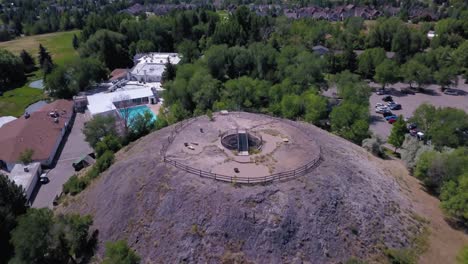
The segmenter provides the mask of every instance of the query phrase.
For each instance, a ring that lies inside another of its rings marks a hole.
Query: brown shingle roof
[[[65,100],[58,100],[46,105],[36,112],[30,114],[30,117],[26,119],[24,116],[6,124],[0,128],[0,160],[10,163],[17,162],[21,153],[27,149],[33,149],[34,151],[32,159],[38,161],[47,160],[54,150],[57,141],[61,135],[62,130],[70,119],[73,113],[73,102]],[[58,123],[55,123],[53,118],[48,114],[53,111],[57,111],[59,115],[58,119]]]
[[[111,73],[110,76],[111,76],[110,80],[112,81],[113,80],[117,80],[125,77],[127,73],[127,69],[116,68],[118,69],[114,69]]]

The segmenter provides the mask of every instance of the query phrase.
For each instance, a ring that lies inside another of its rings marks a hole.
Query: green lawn
[[[73,31],[61,32],[32,36],[29,36],[5,42],[0,42],[0,47],[8,50],[18,55],[23,49],[27,51],[36,58],[36,64],[37,62],[37,57],[39,44],[42,44],[49,51],[52,56],[54,63],[58,65],[65,65],[78,57],[78,53],[74,49],[72,45],[72,39],[74,34],[79,34],[78,30]],[[42,90],[28,87],[29,83],[42,78],[42,71],[38,70],[28,75],[28,78],[25,84],[21,87],[12,89],[4,93],[0,98],[0,116],[9,116],[9,115],[18,117],[24,113],[24,109],[29,105],[42,99],[46,98]]]
[[[29,105],[40,100],[45,98],[45,96],[41,90],[27,87],[27,83],[25,86],[8,91],[3,94],[0,98],[0,116],[12,116],[19,117],[24,113],[24,109]]]
[[[38,49],[40,43],[51,53],[54,63],[58,65],[63,65],[74,60],[74,59],[78,57],[78,53],[74,49],[72,45],[73,34],[79,35],[79,30],[73,30],[75,31],[59,32],[32,36],[28,36],[5,42],[0,42],[0,47],[8,50],[18,55],[23,49],[27,51],[37,59]]]

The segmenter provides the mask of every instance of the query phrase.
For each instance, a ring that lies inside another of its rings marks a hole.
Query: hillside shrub
[[[114,160],[114,154],[112,151],[108,150],[107,150],[98,158],[95,165],[99,173],[104,171],[111,166]]]
[[[77,175],[73,175],[63,186],[63,192],[66,194],[70,194],[73,196],[79,193],[86,188],[87,184],[85,180],[84,179],[80,179]]]

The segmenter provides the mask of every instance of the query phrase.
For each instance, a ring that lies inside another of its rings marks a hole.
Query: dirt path
[[[413,201],[414,211],[418,214],[430,220],[430,244],[428,250],[420,257],[419,262],[423,264],[436,263],[455,263],[456,256],[460,250],[464,245],[468,245],[468,235],[461,231],[454,229],[445,221],[444,216],[439,206],[440,202],[437,198],[430,195],[425,191],[420,183],[416,178],[411,176],[401,162],[393,161],[382,161],[387,171],[394,175],[404,191]]]

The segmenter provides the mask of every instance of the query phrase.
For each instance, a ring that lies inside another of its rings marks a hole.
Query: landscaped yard
[[[74,49],[72,45],[73,34],[79,34],[78,30],[75,31],[61,32],[25,37],[5,42],[0,42],[0,48],[6,49],[18,55],[23,49],[27,51],[36,58],[36,64],[37,62],[38,48],[40,43],[49,51],[52,56],[54,63],[58,65],[63,65],[69,63],[78,57],[78,54]],[[29,87],[29,83],[42,78],[42,70],[37,70],[29,75],[25,84],[21,87],[9,90],[0,97],[0,116],[15,116],[17,117],[23,114],[26,107],[31,104],[45,98],[42,90]]]

